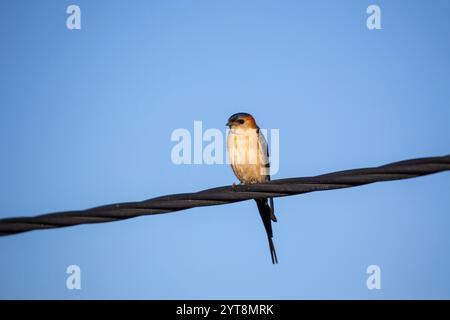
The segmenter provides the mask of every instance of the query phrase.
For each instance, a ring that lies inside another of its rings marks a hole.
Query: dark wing
[[[258,134],[260,147],[259,149],[261,153],[260,156],[260,160],[261,158],[264,166],[265,166],[266,172],[266,181],[270,181],[270,171],[269,152],[268,145],[266,140],[264,136],[258,127]],[[269,198],[271,211],[271,216],[270,216],[272,221],[277,222],[277,219],[274,213],[274,202],[272,197]]]

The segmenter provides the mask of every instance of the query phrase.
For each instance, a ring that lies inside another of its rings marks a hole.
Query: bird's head
[[[237,113],[232,115],[228,120],[228,121],[226,125],[231,129],[256,129],[258,128],[256,124],[255,120],[251,114],[240,112],[242,113]]]

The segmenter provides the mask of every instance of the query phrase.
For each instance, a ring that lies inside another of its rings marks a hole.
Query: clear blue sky
[[[280,129],[280,171],[274,178],[314,175],[344,169],[380,165],[396,160],[450,154],[450,1],[376,1],[382,12],[382,30],[369,31],[366,27],[366,9],[373,1],[197,1],[9,1],[3,3],[0,13],[0,149],[0,217],[23,216],[64,210],[79,209],[115,202],[141,200],[165,194],[196,191],[237,181],[227,165],[174,165],[170,159],[172,131],[178,127],[192,130],[194,120],[203,120],[203,127],[225,130],[224,123],[231,114],[241,111],[253,113],[261,127]],[[26,233],[0,239],[0,298],[181,298],[370,298],[450,298],[450,173],[444,173],[422,178],[276,199],[278,222],[273,228],[280,264],[272,266],[263,227],[253,201],[117,222]],[[75,3],[82,8],[82,30],[66,29],[66,6]],[[66,267],[72,264],[81,266],[82,290],[66,290]],[[366,268],[374,263],[382,269],[381,290],[366,289]]]

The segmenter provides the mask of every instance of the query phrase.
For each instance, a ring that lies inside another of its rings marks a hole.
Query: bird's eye
[[[235,122],[238,122],[240,124],[244,124],[245,121],[243,119],[239,119]]]

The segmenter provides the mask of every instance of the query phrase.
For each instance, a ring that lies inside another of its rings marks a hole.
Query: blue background
[[[0,149],[0,217],[20,216],[90,207],[115,202],[141,200],[165,194],[196,191],[237,181],[228,165],[174,165],[170,159],[172,130],[179,128],[193,129],[193,120],[202,120],[204,128],[219,128],[225,131],[224,123],[233,112],[252,112],[261,128],[280,128],[280,171],[274,178],[307,176],[345,169],[380,165],[397,160],[450,154],[450,45],[450,1],[376,1],[382,11],[382,30],[368,31],[366,9],[372,1],[79,1],[10,1],[2,3],[0,14]],[[450,173],[444,173],[421,178],[276,199],[278,223],[273,227],[280,265],[272,266],[264,230],[253,201],[140,218],[119,222],[40,231],[0,238],[0,298],[209,298],[446,298],[450,298]],[[82,8],[82,30],[66,29],[66,7],[74,3]],[[73,263],[81,267],[82,290],[66,290],[66,268]],[[382,268],[381,290],[366,289],[366,268],[373,263]]]

